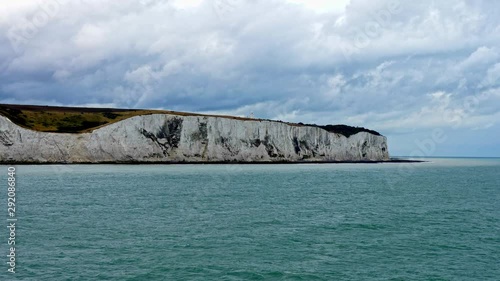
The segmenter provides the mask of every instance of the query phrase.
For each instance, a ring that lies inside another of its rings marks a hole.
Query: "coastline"
[[[25,107],[10,110],[10,119],[0,114],[0,146],[3,150],[0,159],[0,163],[15,164],[278,164],[301,163],[368,163],[390,160],[386,137],[377,132],[365,128],[342,125],[317,125],[293,124],[270,120],[231,118],[212,116],[197,116],[163,113],[141,114],[117,121],[119,112],[109,112],[93,107],[89,113],[83,109],[67,108],[54,109],[42,107],[31,111]],[[22,127],[22,122],[12,123],[16,116],[33,125],[29,128]],[[52,120],[44,125],[34,121]],[[102,124],[94,128],[97,123]]]
[[[387,163],[391,164],[400,163],[423,163],[429,161],[400,159],[395,158],[388,160],[360,161],[273,161],[260,162],[252,161],[195,161],[191,162],[183,161],[160,161],[156,162],[140,161],[116,161],[94,162],[20,162],[10,161],[0,162],[0,165],[212,165],[210,164],[217,165],[231,164],[238,165],[268,165],[277,164],[281,165],[306,164],[380,164]]]

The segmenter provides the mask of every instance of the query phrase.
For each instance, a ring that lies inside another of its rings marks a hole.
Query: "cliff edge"
[[[386,137],[366,131],[360,131],[347,137],[341,134],[328,131],[320,127],[295,125],[287,123],[255,119],[242,119],[197,115],[193,116],[169,114],[152,114],[131,117],[84,133],[64,133],[42,132],[21,127],[0,114],[0,163],[164,163],[185,162],[192,163],[215,162],[323,162],[346,161],[389,161]]]

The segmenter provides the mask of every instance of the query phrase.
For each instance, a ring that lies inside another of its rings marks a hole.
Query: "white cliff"
[[[135,116],[134,117],[99,128],[90,133],[73,134],[65,133],[47,133],[25,129],[13,123],[4,116],[0,116],[0,162],[33,163],[55,163],[152,162],[219,162],[223,161],[248,162],[344,161],[382,161],[389,160],[386,137],[364,132],[347,137],[315,127],[290,125],[278,122],[251,120],[246,121],[219,117],[197,116],[182,116],[163,114]]]

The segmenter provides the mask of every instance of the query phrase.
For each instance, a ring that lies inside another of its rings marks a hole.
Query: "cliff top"
[[[294,126],[307,126],[318,127],[333,133],[338,133],[347,137],[360,132],[367,132],[377,135],[381,135],[378,132],[361,127],[355,127],[344,125],[325,125],[325,126],[313,124],[292,123],[274,120],[247,118],[234,116],[220,115],[209,115],[194,113],[163,110],[129,109],[101,108],[69,107],[29,105],[0,104],[0,114],[8,118],[16,124],[24,128],[44,132],[71,133],[82,133],[89,132],[98,128],[104,126],[135,116],[155,114],[167,114],[183,116],[202,116],[226,118],[245,121],[264,121],[279,122]]]

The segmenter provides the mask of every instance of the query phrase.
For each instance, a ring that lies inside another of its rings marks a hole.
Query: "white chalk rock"
[[[290,125],[285,123],[255,120],[241,120],[219,117],[197,116],[181,116],[165,114],[155,114],[134,117],[99,128],[90,133],[73,134],[65,133],[47,133],[25,129],[13,123],[7,118],[0,116],[0,162],[37,163],[55,163],[152,162],[259,162],[362,161],[384,161],[389,160],[386,137],[363,132],[347,137],[315,127]]]

